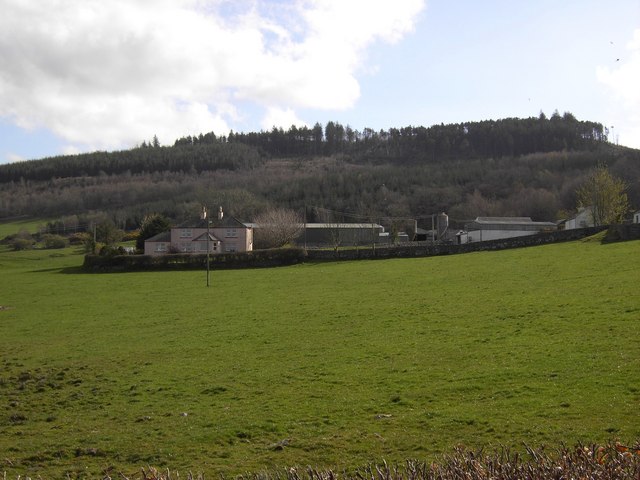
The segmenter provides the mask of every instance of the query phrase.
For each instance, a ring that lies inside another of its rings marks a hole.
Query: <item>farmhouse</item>
[[[182,253],[207,254],[207,248],[210,254],[251,251],[253,247],[253,229],[232,217],[225,217],[221,206],[216,220],[207,219],[206,210],[197,222],[188,222],[172,228],[169,232],[164,232],[145,240],[144,254],[149,255],[159,255],[169,253]]]
[[[552,222],[533,222],[530,217],[477,217],[476,220],[465,225],[465,235],[459,235],[460,243],[466,243],[500,239],[530,235],[546,231],[552,231],[557,230],[557,225]]]

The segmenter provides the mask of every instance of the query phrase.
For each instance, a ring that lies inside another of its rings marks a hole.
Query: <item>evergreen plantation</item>
[[[214,132],[176,139],[174,146],[160,146],[156,139],[131,150],[64,156],[0,165],[0,219],[22,215],[58,218],[71,224],[84,214],[106,213],[122,228],[136,228],[146,213],[159,212],[178,222],[196,215],[202,205],[222,205],[228,213],[248,222],[270,208],[283,207],[298,210],[311,206],[338,212],[331,221],[355,221],[369,219],[400,228],[414,219],[427,221],[433,213],[447,212],[454,225],[482,215],[530,216],[535,220],[552,221],[569,215],[576,207],[575,192],[596,165],[606,163],[611,173],[627,182],[631,207],[640,207],[640,151],[611,144],[601,123],[577,120],[571,113],[555,113],[548,119],[543,113],[538,117],[422,127],[393,128],[377,132],[366,128],[361,132],[335,122],[305,127],[216,136]],[[314,208],[307,209],[308,221],[323,220]]]

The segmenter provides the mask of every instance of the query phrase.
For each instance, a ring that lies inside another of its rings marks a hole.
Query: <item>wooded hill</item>
[[[446,211],[453,222],[461,223],[481,215],[531,216],[535,220],[555,220],[575,209],[575,190],[598,163],[606,163],[611,173],[627,181],[630,204],[640,207],[640,151],[616,146],[607,141],[607,132],[600,123],[577,120],[571,113],[555,114],[548,118],[505,119],[457,124],[358,131],[335,122],[315,126],[246,133],[232,133],[219,137],[212,133],[178,139],[173,146],[162,146],[153,141],[130,150],[55,157],[0,165],[0,218],[17,216],[66,217],[67,223],[91,213],[104,212],[123,228],[135,228],[146,213],[159,212],[177,221],[196,216],[202,204],[212,207],[222,205],[226,212],[248,222],[268,208],[285,207],[307,212],[309,221],[379,221],[388,227],[400,228],[414,219],[426,225],[431,214]]]

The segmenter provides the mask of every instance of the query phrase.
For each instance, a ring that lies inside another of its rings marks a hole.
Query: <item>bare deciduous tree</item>
[[[256,227],[254,233],[254,243],[257,248],[278,248],[293,242],[302,232],[304,228],[304,220],[299,212],[288,209],[281,208],[269,210],[259,215],[255,219]]]

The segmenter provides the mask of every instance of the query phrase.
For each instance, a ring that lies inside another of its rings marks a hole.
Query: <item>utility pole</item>
[[[431,222],[432,226],[431,233],[432,245],[435,244],[435,226],[434,222],[435,214],[432,214],[431,217]]]
[[[210,285],[209,280],[209,244],[210,240],[209,229],[209,220],[210,219],[206,218],[205,219],[207,222],[207,287]]]
[[[208,288],[210,285],[210,222],[207,213],[206,207],[204,207],[204,219],[207,225],[207,248],[206,271],[207,269],[206,278],[206,283]]]

